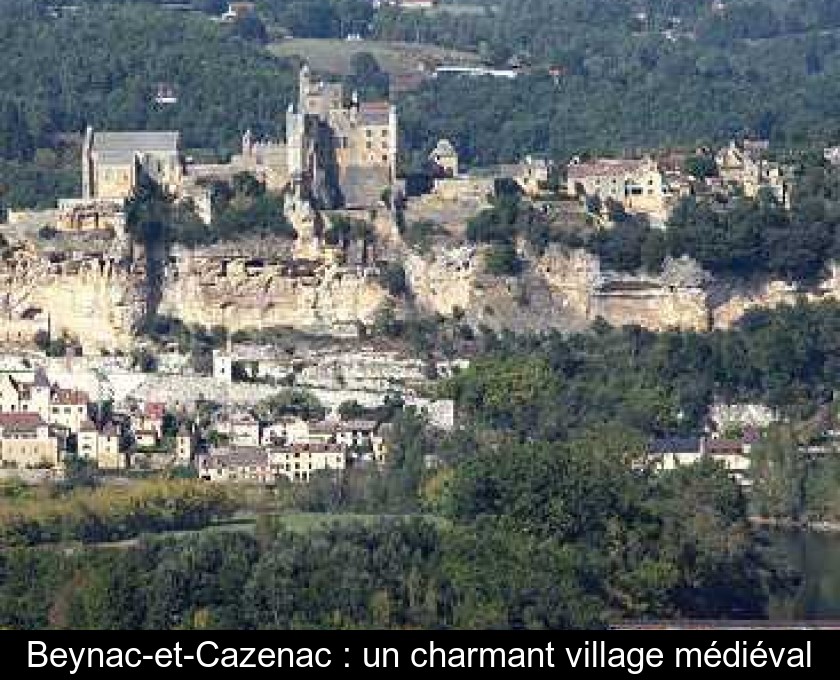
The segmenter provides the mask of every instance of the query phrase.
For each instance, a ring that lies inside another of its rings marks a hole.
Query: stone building
[[[429,159],[443,174],[449,177],[457,177],[459,174],[459,157],[455,148],[448,139],[441,139],[430,154]]]
[[[120,452],[120,440],[119,433],[115,427],[109,424],[100,429],[92,422],[88,420],[81,424],[78,434],[77,443],[77,455],[82,458],[96,463],[100,469],[124,469],[126,465],[126,456]]]
[[[324,470],[341,471],[346,468],[347,461],[346,450],[342,444],[328,442],[269,449],[268,454],[268,460],[272,470],[276,477],[284,477],[294,482],[308,482],[313,473]]]
[[[199,478],[212,482],[232,483],[273,484],[276,478],[272,468],[269,464],[269,455],[264,449],[252,447],[233,447],[231,448],[218,449],[210,454],[198,457],[197,466]]]
[[[653,222],[663,223],[667,217],[670,193],[663,174],[653,159],[598,159],[590,161],[582,161],[576,158],[572,160],[567,169],[567,192],[572,196],[583,194],[589,197],[597,197],[603,201],[611,201],[619,205],[627,212],[648,215]]]
[[[179,132],[168,131],[94,132],[93,127],[87,127],[82,150],[82,199],[126,199],[132,197],[144,173],[169,193],[175,195],[179,193],[184,175],[179,146]]]
[[[55,466],[59,464],[58,439],[50,433],[48,425],[37,412],[18,412],[16,413],[0,413],[0,464],[22,468],[48,466]]]
[[[762,189],[767,189],[781,205],[789,208],[791,188],[788,174],[782,166],[766,159],[765,155],[769,147],[768,142],[745,140],[740,143],[733,141],[716,154],[716,163],[720,180],[725,184],[740,187],[748,198],[756,198]]]
[[[71,432],[78,433],[80,426],[88,419],[88,406],[90,402],[88,394],[80,390],[64,389],[49,383],[43,371],[36,371],[32,381],[25,381],[8,374],[0,375],[0,413],[35,413],[45,422],[65,428]]]
[[[347,104],[341,83],[329,83],[314,77],[308,66],[303,66],[299,78],[299,100],[297,106],[291,105],[287,112],[286,126],[288,171],[293,183],[300,183],[307,187],[317,202],[326,207],[365,208],[377,205],[384,190],[391,188],[397,178],[397,108],[388,102],[361,102],[355,92]]]

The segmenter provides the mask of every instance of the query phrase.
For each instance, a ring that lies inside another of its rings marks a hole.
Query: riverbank
[[[796,521],[784,518],[777,518],[759,517],[755,516],[749,518],[750,523],[756,526],[799,531],[811,531],[825,533],[840,533],[840,522],[822,521]]]

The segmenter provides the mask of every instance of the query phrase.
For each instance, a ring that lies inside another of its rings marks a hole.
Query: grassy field
[[[420,60],[429,60],[452,65],[468,65],[481,63],[478,54],[455,51],[431,45],[369,41],[355,41],[320,39],[289,39],[279,42],[273,43],[267,48],[274,54],[281,57],[297,56],[307,61],[315,71],[320,71],[337,75],[348,75],[352,73],[352,61],[355,54],[368,53],[374,56],[382,69],[393,75],[417,73]]]
[[[470,4],[466,3],[460,4],[450,3],[446,3],[432,9],[424,10],[426,13],[431,15],[445,13],[456,15],[483,15],[489,10],[495,10],[497,6],[490,4],[483,5],[479,4]]]

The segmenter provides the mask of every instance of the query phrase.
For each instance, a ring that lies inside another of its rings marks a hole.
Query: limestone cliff
[[[507,328],[515,330],[579,330],[600,317],[614,325],[637,324],[654,330],[677,329],[706,330],[710,324],[704,276],[684,261],[671,261],[661,277],[645,277],[602,272],[597,258],[582,250],[571,250],[552,245],[545,253],[539,255],[522,248],[523,272],[516,278],[491,277],[483,273],[481,249],[471,248],[438,250],[423,257],[413,254],[406,257],[406,270],[418,305],[425,311],[449,315],[458,307],[469,321],[496,329]]]
[[[0,301],[8,326],[26,334],[28,340],[39,330],[49,332],[53,338],[65,335],[78,339],[86,349],[128,349],[133,343],[134,335],[146,312],[147,295],[144,272],[137,268],[118,251],[102,252],[46,253],[27,246],[9,250],[0,262]]]
[[[372,324],[377,312],[388,297],[386,291],[380,286],[376,268],[349,267],[312,261],[290,260],[284,255],[249,256],[244,254],[181,250],[169,265],[164,278],[159,313],[176,317],[189,324],[222,325],[233,331],[274,327],[287,327],[308,332],[329,335],[342,335],[353,332],[358,322]]]
[[[381,285],[377,266],[348,266],[325,260],[299,260],[292,243],[262,241],[251,244],[225,244],[208,248],[174,250],[163,265],[152,267],[142,254],[114,247],[45,250],[23,244],[7,249],[0,259],[0,342],[30,341],[38,330],[47,330],[54,337],[65,334],[78,338],[87,352],[132,348],[137,331],[148,314],[165,314],[191,324],[227,326],[232,331],[279,327],[332,336],[355,334],[358,324],[372,324],[379,310],[392,299]],[[403,248],[388,255],[403,262],[411,291],[411,311],[421,314],[462,315],[470,324],[517,331],[582,330],[600,317],[612,325],[637,324],[652,330],[728,328],[750,309],[792,303],[800,296],[811,300],[840,299],[840,275],[836,273],[820,286],[804,293],[777,281],[750,286],[713,280],[689,260],[670,260],[659,277],[602,272],[598,259],[582,250],[567,249],[554,245],[539,255],[520,245],[523,272],[511,278],[489,276],[484,270],[482,248],[464,245],[437,246],[424,255]]]

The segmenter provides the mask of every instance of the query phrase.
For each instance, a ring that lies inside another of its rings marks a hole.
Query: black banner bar
[[[153,673],[153,677],[205,671],[258,674],[262,675],[380,671],[412,675],[453,674],[489,669],[504,673],[562,673],[565,678],[607,673],[614,677],[648,677],[656,675],[742,674],[751,670],[787,677],[830,673],[840,636],[836,630],[798,628],[781,630],[731,629],[674,630],[658,627],[646,630],[578,631],[183,631],[154,632],[80,631],[3,631],[4,671],[60,677],[84,677],[108,673],[112,677]]]

